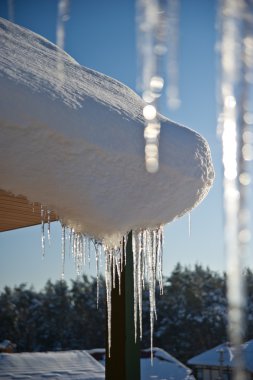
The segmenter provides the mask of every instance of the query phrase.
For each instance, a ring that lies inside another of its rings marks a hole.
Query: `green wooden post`
[[[121,293],[119,296],[119,284],[117,279],[116,287],[112,292],[112,313],[111,336],[111,354],[109,358],[107,347],[106,356],[106,380],[140,380],[140,347],[139,340],[135,341],[134,314],[134,300],[133,267],[132,238],[132,233],[130,232],[128,236],[126,251],[127,256],[126,265],[121,275]]]

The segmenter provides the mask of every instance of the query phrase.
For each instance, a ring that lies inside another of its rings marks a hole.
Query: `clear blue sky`
[[[181,106],[179,110],[173,112],[164,106],[161,112],[168,117],[197,131],[207,139],[210,145],[216,172],[216,180],[212,190],[202,204],[191,213],[191,237],[188,236],[188,216],[167,226],[165,230],[164,275],[169,274],[177,262],[187,265],[201,264],[222,272],[225,268],[225,260],[223,250],[223,226],[221,160],[221,147],[216,135],[216,118],[217,112],[216,97],[217,57],[215,53],[216,31],[215,32],[216,1],[204,0],[183,0],[181,4],[180,23],[180,39],[179,62]],[[65,50],[81,64],[104,73],[117,79],[135,90],[136,77],[135,8],[134,0],[71,0],[70,19],[66,27],[66,35]],[[60,278],[61,264],[60,253],[60,227],[54,224],[52,234],[52,246],[46,249],[46,258],[42,262],[40,244],[40,227],[33,227],[0,234],[0,289],[5,285],[13,286],[22,282],[33,284],[38,288],[42,287],[48,278],[55,280]],[[57,9],[57,0],[14,0],[14,15],[16,23],[32,30],[55,42]],[[71,260],[67,259],[66,268],[66,278],[75,277],[75,272]],[[1,0],[0,16],[8,18],[7,7],[7,0]]]

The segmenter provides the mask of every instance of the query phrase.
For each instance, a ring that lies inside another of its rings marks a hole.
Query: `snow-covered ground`
[[[160,154],[160,169],[157,174],[146,173],[144,158],[144,120],[142,112],[143,102],[133,91],[117,81],[104,75],[81,66],[64,52],[42,37],[28,30],[1,19],[0,26],[0,167],[1,174],[0,187],[15,194],[25,195],[31,202],[36,201],[55,211],[63,222],[79,231],[101,239],[117,241],[123,234],[132,229],[155,227],[168,222],[189,211],[200,202],[210,189],[214,175],[208,143],[196,132],[178,125],[159,115],[161,123]],[[62,64],[62,73],[57,71],[59,60]]]

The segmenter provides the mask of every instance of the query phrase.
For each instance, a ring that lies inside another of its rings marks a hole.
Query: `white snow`
[[[211,349],[203,353],[192,358],[187,362],[189,365],[216,366],[220,366],[220,351],[223,350],[223,367],[234,367],[236,363],[234,355],[234,347],[228,343],[224,343]],[[253,339],[241,345],[243,359],[245,363],[245,369],[253,373]]]
[[[161,124],[159,172],[155,174],[146,173],[144,158],[144,119],[142,114],[143,102],[133,91],[115,80],[81,66],[64,52],[40,36],[1,18],[0,25],[0,170],[1,174],[0,187],[15,194],[25,195],[31,202],[36,201],[55,211],[64,224],[74,227],[75,231],[85,233],[108,242],[112,240],[118,242],[126,232],[132,229],[155,228],[184,214],[200,203],[211,187],[214,175],[208,143],[196,132],[178,125],[159,115]],[[64,65],[65,81],[61,81],[57,72],[57,65],[59,54]]]
[[[158,348],[153,348],[153,365],[151,364],[149,356],[147,359],[141,358],[141,378],[146,380],[150,379],[163,380],[194,380],[195,378],[191,374],[191,370],[165,351]],[[150,350],[144,350],[147,352],[150,354]]]
[[[171,355],[165,351],[159,348],[155,347],[153,350],[153,365],[151,364],[150,357],[150,349],[142,350],[140,363],[141,367],[141,380],[147,380],[151,379],[162,380],[193,380],[195,379],[193,375],[191,375],[191,370]],[[87,351],[92,355],[102,364],[105,365],[105,349],[94,349]]]
[[[97,380],[105,378],[104,359],[105,349],[94,349],[87,351],[72,351],[50,352],[39,352],[11,354],[0,354],[0,379],[32,379],[36,380],[49,379],[56,379],[61,378],[65,380]],[[142,350],[141,365],[141,380],[153,379],[162,380],[168,379],[179,380],[187,379],[188,380],[194,380],[194,376],[190,376],[190,370],[175,358],[162,349],[154,348],[153,351],[154,356],[153,367],[150,361],[150,350]],[[100,357],[100,363],[91,356]]]
[[[100,380],[104,379],[104,367],[85,351],[67,351],[65,352],[40,352],[11,354],[0,354],[0,379],[32,379],[36,380],[51,379],[78,380]]]

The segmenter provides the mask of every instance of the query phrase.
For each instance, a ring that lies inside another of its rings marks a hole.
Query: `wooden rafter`
[[[25,227],[33,226],[41,223],[41,205],[38,203],[31,204],[27,199],[27,198],[21,195],[15,196],[10,193],[0,189],[0,232],[12,230]],[[58,220],[57,214],[50,212],[50,221],[54,221]]]

